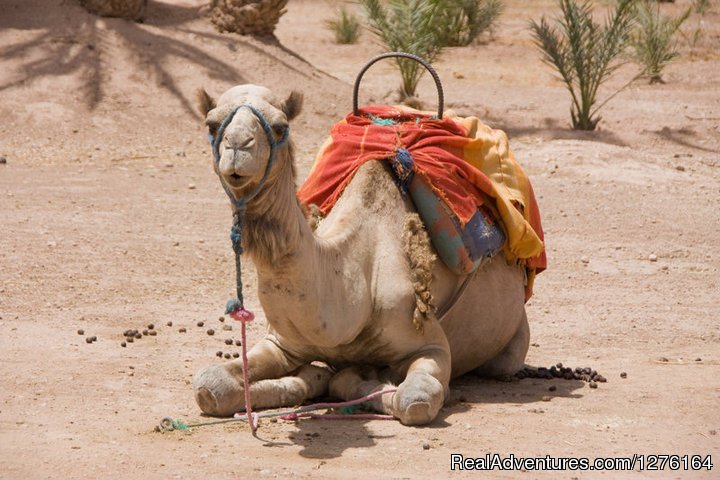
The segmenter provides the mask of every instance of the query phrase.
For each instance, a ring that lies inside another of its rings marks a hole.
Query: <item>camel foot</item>
[[[227,417],[231,416],[235,413],[244,409],[244,392],[242,384],[229,372],[225,365],[215,365],[200,370],[193,379],[193,388],[197,404],[204,413],[214,416]]]
[[[393,415],[405,425],[409,426],[426,424],[432,422],[437,415],[444,402],[444,389],[441,383],[434,377],[428,374],[411,374],[399,387],[393,398]]]

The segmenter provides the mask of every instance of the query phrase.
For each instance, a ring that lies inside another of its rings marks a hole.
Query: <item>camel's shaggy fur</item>
[[[435,314],[436,310],[430,289],[432,278],[432,266],[437,257],[433,253],[429,236],[421,219],[417,213],[407,214],[403,233],[404,247],[410,267],[410,272],[416,299],[416,304],[413,316],[413,322],[417,330],[422,331],[424,321],[436,320]]]
[[[523,365],[529,342],[529,331],[524,309],[524,274],[520,266],[508,264],[500,254],[483,265],[473,277],[457,277],[434,256],[427,235],[411,202],[400,195],[385,164],[374,161],[360,167],[329,215],[311,229],[307,211],[299,205],[296,195],[293,141],[277,151],[276,162],[261,193],[248,204],[242,243],[257,267],[258,295],[268,322],[268,334],[247,354],[253,404],[259,407],[289,406],[328,392],[349,400],[396,384],[397,392],[375,400],[373,406],[409,425],[429,423],[436,417],[447,395],[450,378],[473,370],[493,376],[512,374]],[[215,169],[238,199],[257,185],[268,162],[270,147],[257,118],[247,109],[240,109],[225,131]],[[211,133],[233,108],[243,103],[253,104],[279,135],[300,109],[301,96],[293,93],[283,102],[265,88],[245,85],[231,88],[216,101],[201,94],[201,106]],[[244,408],[241,362],[236,360],[200,370],[192,383],[200,409],[211,415],[228,416]],[[333,377],[311,364],[322,361],[337,372]],[[445,312],[440,320],[435,317],[436,305]]]

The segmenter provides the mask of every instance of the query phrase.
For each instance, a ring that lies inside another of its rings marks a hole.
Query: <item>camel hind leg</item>
[[[523,317],[514,336],[502,351],[497,355],[473,371],[476,375],[493,378],[500,378],[512,376],[524,366],[527,353],[529,347],[530,335],[529,325],[525,311],[523,309]]]

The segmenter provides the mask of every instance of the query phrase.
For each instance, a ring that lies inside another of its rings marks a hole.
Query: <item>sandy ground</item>
[[[306,108],[293,127],[302,177],[331,125],[351,109],[351,86],[356,73],[370,56],[382,51],[367,32],[356,46],[335,46],[322,21],[333,13],[327,1],[293,0],[278,29],[279,44],[217,33],[198,14],[198,2],[152,2],[144,24],[91,17],[70,1],[5,0],[0,18],[0,154],[7,159],[0,169],[0,478],[284,478],[415,478],[478,477],[482,472],[450,472],[450,454],[621,458],[637,454],[709,455],[720,463],[720,350],[718,270],[720,266],[720,17],[716,8],[703,18],[692,17],[685,30],[702,29],[704,34],[693,48],[683,41],[681,57],[668,68],[663,86],[636,83],[605,106],[599,132],[580,133],[569,130],[569,96],[532,46],[526,22],[554,9],[552,3],[511,1],[491,42],[449,50],[436,67],[444,81],[448,106],[508,131],[516,156],[532,178],[546,229],[549,269],[539,277],[528,310],[533,335],[528,364],[592,366],[609,379],[596,390],[577,380],[492,382],[469,376],[453,382],[451,397],[435,423],[417,429],[382,421],[314,421],[263,423],[256,440],[243,423],[199,428],[189,432],[153,433],[163,416],[202,422],[189,385],[195,370],[218,360],[215,351],[239,352],[223,340],[239,338],[238,327],[226,332],[218,318],[234,284],[227,201],[212,171],[201,119],[193,110],[193,89],[202,85],[216,95],[235,83],[254,82],[287,94],[293,87],[306,93]],[[397,77],[389,64],[372,68],[363,83],[361,102],[391,102]],[[718,478],[717,467],[697,472],[663,470],[623,474],[651,478]],[[617,472],[525,472],[527,478],[616,478]],[[121,348],[122,331],[152,324],[158,333]],[[434,107],[433,85],[425,78],[419,90],[429,109]],[[621,70],[604,95],[634,75],[630,65]],[[252,268],[248,266],[248,302],[258,310]],[[250,344],[262,334],[265,319],[261,313],[250,329]],[[494,472],[492,477],[517,478],[518,472]],[[679,13],[682,4],[663,8]]]

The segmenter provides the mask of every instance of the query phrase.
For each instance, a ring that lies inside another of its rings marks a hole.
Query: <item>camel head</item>
[[[299,114],[302,103],[302,94],[293,91],[285,101],[280,101],[268,88],[252,85],[239,85],[231,88],[221,95],[216,102],[204,89],[198,92],[201,113],[206,116],[206,123],[210,136],[217,145],[215,164],[216,173],[222,178],[232,194],[237,199],[241,198],[258,185],[265,173],[270,157],[272,148],[275,148],[275,163],[267,180],[272,180],[273,171],[279,171],[278,164],[293,161],[286,153],[291,148],[287,139],[289,131],[289,121]],[[222,132],[222,126],[226,119],[230,119]],[[243,107],[239,108],[242,104],[253,108]]]

